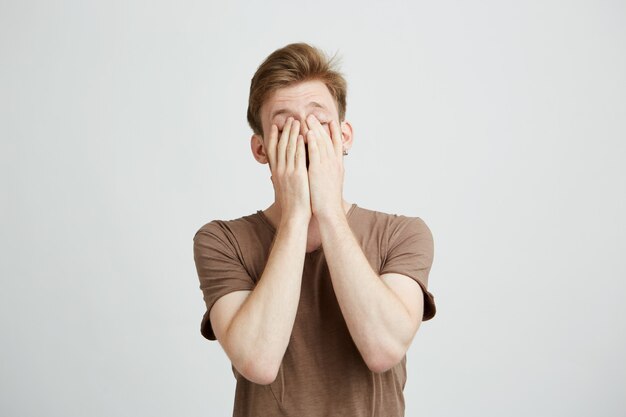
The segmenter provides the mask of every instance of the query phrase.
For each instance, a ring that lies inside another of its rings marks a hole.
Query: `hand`
[[[271,178],[275,192],[275,198],[281,208],[281,220],[297,217],[308,223],[312,214],[311,210],[310,195],[306,163],[306,151],[304,145],[304,138],[300,133],[300,122],[290,117],[287,121],[278,141],[278,127],[272,124],[266,150],[272,175]]]
[[[311,198],[311,205],[312,215],[321,218],[337,215],[344,214],[343,201],[343,186],[344,176],[343,153],[342,134],[338,123],[335,119],[330,122],[330,135],[314,115],[309,115],[306,120],[308,128],[307,137],[309,160],[308,175]]]

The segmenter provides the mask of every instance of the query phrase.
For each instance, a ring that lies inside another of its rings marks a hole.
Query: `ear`
[[[258,134],[253,134],[251,137],[251,149],[254,157],[259,163],[264,164],[268,164],[268,158],[266,154],[265,148],[264,141],[262,136]]]
[[[353,129],[350,123],[346,120],[344,120],[344,121],[340,123],[340,127],[342,134],[342,138],[343,148],[347,150],[348,150],[352,147],[353,141]]]

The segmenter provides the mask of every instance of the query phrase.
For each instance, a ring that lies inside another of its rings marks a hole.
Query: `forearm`
[[[238,359],[249,370],[253,366],[257,373],[274,375],[278,370],[291,336],[300,296],[302,276],[306,246],[308,223],[304,221],[292,220],[285,220],[278,228],[273,246],[260,280],[231,322],[227,334],[227,342]]]
[[[325,257],[330,271],[333,287],[344,318],[351,335],[364,360],[372,370],[381,372],[386,370],[400,360],[410,345],[414,332],[409,313],[400,300],[380,278],[372,268],[350,228],[345,216],[338,215],[319,221]]]

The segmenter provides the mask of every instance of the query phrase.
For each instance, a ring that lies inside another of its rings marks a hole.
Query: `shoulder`
[[[194,240],[200,235],[209,235],[217,237],[235,236],[245,234],[257,227],[259,223],[257,214],[255,213],[236,218],[228,219],[214,219],[204,224],[196,230],[193,236]]]
[[[421,216],[413,215],[392,213],[359,207],[354,216],[358,219],[358,224],[362,224],[369,228],[379,228],[385,230],[388,236],[394,235],[400,233],[416,233],[432,235],[430,229]]]
[[[264,222],[258,211],[254,213],[231,219],[215,219],[204,224],[198,228],[193,237],[194,246],[211,249],[220,248],[231,253],[236,253],[243,258],[247,256],[255,259],[264,254],[266,249],[271,243],[273,239],[274,233],[270,227]]]

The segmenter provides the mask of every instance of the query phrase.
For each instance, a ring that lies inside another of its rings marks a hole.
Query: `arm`
[[[373,372],[384,372],[399,362],[405,354],[421,323],[423,308],[423,294],[420,286],[413,280],[400,274],[386,274],[381,278],[375,273],[355,238],[344,214],[339,214],[319,219],[319,225],[325,256],[328,264],[335,293],[352,338],[368,366]]]
[[[383,372],[399,362],[404,355],[421,322],[423,305],[423,294],[417,283],[406,281],[410,278],[400,274],[390,273],[383,279],[374,272],[350,229],[342,204],[344,168],[342,147],[352,141],[351,127],[345,122],[341,124],[336,120],[330,121],[330,135],[314,115],[308,115],[307,122],[309,129],[307,135],[310,158],[309,175],[312,214],[317,218],[324,252],[329,269],[334,290],[343,315],[353,340],[367,365],[373,372]],[[403,296],[397,296],[393,291],[400,291]],[[393,284],[388,287],[385,282]]]
[[[254,289],[247,297],[237,312],[226,326],[222,335],[218,335],[218,331],[215,325],[216,335],[233,364],[247,379],[260,384],[269,384],[275,379],[290,338],[298,306],[306,246],[308,223],[291,218],[281,223],[277,230],[275,241],[260,280]]]
[[[276,378],[292,332],[300,296],[308,229],[311,212],[304,140],[300,132],[299,122],[290,117],[284,126],[279,141],[277,125],[273,124],[267,141],[261,140],[266,153],[265,160],[270,163],[271,178],[275,193],[276,201],[281,209],[281,218],[269,257],[259,282],[245,300],[224,331],[223,346],[234,365],[239,363],[240,372],[251,381],[267,385]]]

